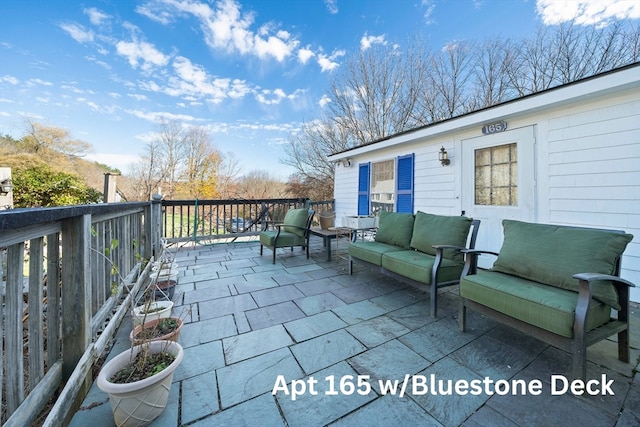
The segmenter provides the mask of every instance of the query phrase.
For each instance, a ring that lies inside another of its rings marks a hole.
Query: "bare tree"
[[[47,126],[33,121],[27,118],[25,122],[26,131],[25,135],[22,139],[22,143],[28,151],[38,154],[47,158],[49,150],[71,157],[76,157],[84,155],[92,149],[91,144],[81,140],[73,139],[68,130],[53,126]]]
[[[189,198],[214,198],[218,196],[217,185],[218,173],[222,159],[221,153],[212,146],[211,138],[207,129],[200,126],[192,126],[185,131],[184,141],[185,145],[184,172],[180,177],[179,191],[180,195]]]
[[[237,191],[236,197],[248,199],[281,198],[286,196],[286,191],[285,184],[277,179],[273,174],[268,171],[262,170],[254,170],[245,175],[238,180]]]
[[[241,170],[238,159],[236,159],[233,153],[220,154],[221,155],[217,179],[218,194],[220,198],[227,199],[233,197],[237,192],[236,188],[237,186],[235,181]]]

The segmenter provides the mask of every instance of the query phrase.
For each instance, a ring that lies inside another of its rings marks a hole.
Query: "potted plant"
[[[182,346],[175,341],[182,326],[182,319],[166,321],[171,318],[156,318],[150,322],[147,320],[163,310],[153,310],[164,305],[159,301],[155,301],[155,288],[157,277],[151,279],[142,295],[144,302],[140,307],[132,307],[133,319],[136,319],[136,309],[141,316],[138,321],[140,322],[139,329],[150,330],[150,323],[155,322],[153,329],[161,330],[160,326],[168,326],[170,322],[178,332],[172,340],[160,340],[156,337],[141,335],[132,344],[132,348],[117,355],[101,368],[97,381],[98,388],[109,394],[115,423],[119,426],[134,427],[147,425],[160,415],[165,408],[175,369],[180,365],[184,354]],[[170,315],[173,303],[167,304]],[[161,258],[166,256],[164,249]]]
[[[115,422],[118,427],[134,427],[147,425],[159,416],[166,406],[174,372],[183,359],[184,351],[181,345],[174,341],[151,341],[135,346],[131,349],[121,353],[105,364],[98,375],[97,384],[100,389],[108,394]]]
[[[184,322],[178,317],[166,317],[148,321],[135,327],[130,334],[130,339],[135,346],[146,342],[162,340],[171,341],[177,341]]]
[[[149,302],[146,302],[138,306],[133,309],[134,325],[135,326],[154,320],[170,317],[174,303],[171,301],[153,301]]]

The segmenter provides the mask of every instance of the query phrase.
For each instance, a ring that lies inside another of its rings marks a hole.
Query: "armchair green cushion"
[[[304,236],[307,222],[309,215],[309,209],[301,208],[299,209],[289,209],[286,214],[283,223],[283,231],[294,234],[300,236]]]
[[[623,253],[627,245],[632,239],[633,235],[593,229],[573,228],[544,224],[527,223],[513,220],[503,220],[504,240],[501,250],[492,270],[524,278],[552,286],[577,292],[579,281],[571,276],[578,273],[591,273],[614,274],[616,261]],[[594,298],[616,309],[620,309],[616,290],[610,282],[595,283],[593,295]]]
[[[452,245],[461,247],[465,247],[470,228],[472,223],[472,219],[462,216],[446,216],[429,214],[419,211],[416,213],[414,226],[410,244],[413,249],[432,255],[436,256],[436,251],[432,245]],[[455,260],[460,262],[464,262],[464,256],[460,251],[450,250],[444,250],[443,255],[446,258]]]
[[[413,214],[407,213],[401,213],[382,211],[379,216],[379,225],[375,237],[376,242],[398,246],[405,249],[409,249],[414,225],[414,218]]]

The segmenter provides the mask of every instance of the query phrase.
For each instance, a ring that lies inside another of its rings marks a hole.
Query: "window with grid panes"
[[[384,161],[371,164],[371,188],[370,193],[372,214],[383,210],[392,212],[394,210],[395,196],[395,161],[393,160]]]
[[[475,205],[481,205],[510,206],[517,206],[517,143],[489,147],[475,150]]]

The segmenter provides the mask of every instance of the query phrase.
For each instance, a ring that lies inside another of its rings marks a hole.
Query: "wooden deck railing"
[[[287,209],[304,207],[313,208],[317,212],[321,210],[333,210],[334,201],[311,201],[306,198],[284,198],[282,199],[251,199],[205,200],[175,200],[163,201],[163,228],[165,236],[169,242],[200,241],[215,241],[221,239],[234,239],[240,236],[258,235],[260,231],[268,228],[273,224],[282,221]]]
[[[209,240],[256,234],[273,222],[281,221],[287,209],[295,207],[310,207],[317,211],[333,209],[333,201],[312,202],[307,199],[219,200],[162,201],[158,198],[150,202],[89,205],[48,208],[19,209],[0,211],[0,249],[4,297],[0,309],[0,323],[2,362],[0,369],[2,412],[1,421],[5,427],[30,425],[48,404],[50,409],[42,424],[48,426],[59,426],[68,420],[91,384],[91,368],[107,347],[131,304],[131,300],[148,281],[148,261],[160,255],[162,236],[173,242],[204,239]]]

